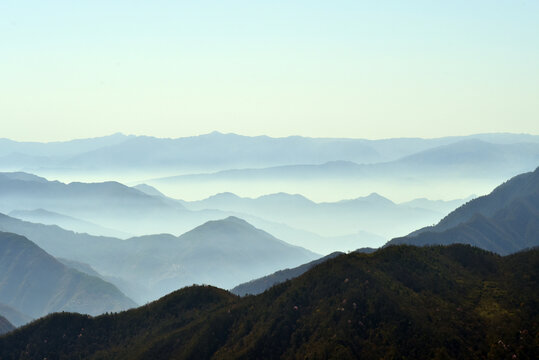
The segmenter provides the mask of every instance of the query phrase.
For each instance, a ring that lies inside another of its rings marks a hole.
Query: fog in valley
[[[19,274],[13,258],[6,258],[3,265],[9,281],[23,277],[26,290],[24,297],[4,291],[0,301],[19,324],[52,311],[67,310],[96,313],[128,308],[155,300],[179,288],[193,284],[208,284],[228,289],[287,268],[295,275],[307,270],[307,263],[336,252],[369,251],[381,247],[390,240],[436,224],[451,212],[476,198],[489,193],[497,186],[515,175],[536,169],[539,158],[539,136],[499,134],[433,139],[391,139],[385,140],[247,137],[230,134],[212,133],[192,138],[165,139],[117,134],[107,137],[55,143],[22,143],[3,139],[0,143],[0,231],[23,235],[29,242],[21,243],[11,236],[8,244],[10,253],[25,253],[28,261],[46,264],[46,269],[76,281],[82,275],[88,284],[79,289],[70,283],[52,283],[48,285],[66,294],[65,299],[51,306],[45,296],[44,303],[24,302],[26,297],[39,289],[39,271],[33,267]],[[88,296],[90,289],[106,289],[107,302],[100,307]],[[276,281],[286,275],[277,275],[263,281]],[[16,317],[17,310],[25,316]]]

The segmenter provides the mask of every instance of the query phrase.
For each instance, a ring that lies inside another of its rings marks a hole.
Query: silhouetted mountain
[[[300,178],[306,179],[313,178],[344,178],[378,177],[391,174],[397,177],[421,176],[428,174],[436,177],[449,175],[470,177],[509,176],[514,173],[525,171],[531,167],[535,167],[539,158],[539,143],[496,144],[473,139],[460,141],[446,145],[431,148],[388,162],[383,162],[371,164],[362,164],[348,160],[338,159],[320,164],[295,163],[290,165],[260,168],[239,169],[225,170],[213,173],[193,174],[168,177],[151,181],[156,183],[195,180],[199,181],[247,179],[251,180],[276,178],[292,180]],[[480,170],[492,172],[479,173]]]
[[[237,284],[284,268],[301,264],[319,257],[320,256],[302,248],[290,245],[257,228],[238,218],[230,217],[223,220],[208,222],[176,238],[170,235],[151,235],[126,240],[126,246],[133,249],[132,254],[124,257],[124,268],[116,270],[115,274],[133,282],[139,279],[143,280],[155,298],[180,287],[196,283],[209,284],[229,288]],[[146,268],[134,269],[132,263],[146,263]]]
[[[241,284],[231,289],[230,292],[239,296],[252,295],[256,295],[265,291],[275,285],[297,277],[301,275],[313,267],[323,262],[343,254],[342,252],[335,252],[321,258],[299,266],[291,269],[280,270],[270,275]]]
[[[34,210],[13,210],[8,215],[22,220],[49,225],[57,225],[65,229],[81,233],[86,233],[98,236],[110,236],[124,238],[133,236],[117,230],[109,229],[93,223],[65,215],[43,209],[36,209]]]
[[[153,196],[166,197],[165,195],[155,188],[149,185],[145,184],[140,184],[132,187],[148,195]]]
[[[4,317],[0,315],[0,335],[2,335],[11,331],[15,329],[14,325],[13,325]]]
[[[144,182],[160,189],[171,196],[181,198],[183,193],[196,194],[195,198],[203,198],[211,195],[208,189],[213,193],[226,191],[253,196],[263,195],[259,189],[264,189],[264,193],[279,192],[300,193],[312,198],[329,195],[334,199],[343,197],[361,188],[373,189],[394,199],[408,199],[418,197],[439,198],[443,195],[450,198],[459,198],[467,196],[471,193],[484,194],[505,179],[523,172],[535,169],[539,160],[539,146],[538,142],[502,144],[473,140],[453,141],[441,146],[429,147],[417,153],[409,154],[401,153],[400,158],[385,162],[367,163],[340,160],[323,163],[308,163],[266,167],[261,164],[254,166],[231,169],[216,172],[180,173],[176,176],[158,176]],[[468,193],[462,193],[462,188],[467,189]]]
[[[26,238],[22,236],[10,233],[0,233],[0,301],[32,317],[39,317],[51,312],[64,311],[73,311],[95,315],[110,311],[120,311],[137,305],[120,292],[115,286],[95,277],[89,276],[72,269],[66,267]]]
[[[524,198],[530,195],[535,195],[539,194],[539,167],[532,172],[521,174],[512,178],[492,191],[489,195],[483,196],[467,203],[446,216],[436,227],[436,231],[447,229],[468,220],[473,216],[478,213],[488,217],[492,216],[502,209],[515,199]]]
[[[180,213],[183,209],[180,204],[172,205],[163,199],[149,195],[137,190],[116,182],[90,183],[83,183],[75,182],[67,184],[56,181],[47,181],[46,179],[23,173],[0,173],[0,196],[3,208],[24,209],[44,209],[67,213],[70,217],[73,213],[94,216],[96,211],[105,215],[116,216],[139,215],[142,207],[147,214],[176,210]]]
[[[90,139],[80,139],[71,141],[46,143],[17,142],[6,139],[0,139],[0,169],[48,169],[54,171],[70,170],[97,171],[169,169],[174,170],[219,170],[242,167],[262,167],[298,164],[319,164],[324,162],[341,160],[362,163],[387,162],[419,152],[465,140],[476,139],[496,144],[535,143],[539,142],[539,137],[525,134],[480,134],[463,137],[449,137],[433,139],[403,138],[377,140],[326,138],[308,138],[297,136],[282,138],[273,138],[266,136],[252,137],[215,132],[204,135],[172,139],[167,139],[142,136],[127,136],[120,134]]]
[[[68,259],[62,258],[56,258],[57,260],[69,268],[71,268],[85,274],[101,278],[103,278],[102,275],[97,272],[88,264]]]
[[[319,358],[352,359],[406,358],[421,359],[505,359],[535,359],[539,357],[539,309],[538,304],[539,253],[537,249],[512,255],[504,258],[469,246],[455,245],[448,247],[427,247],[391,246],[370,254],[353,253],[336,257],[316,266],[301,276],[276,286],[260,295],[239,298],[219,289],[199,286],[182,289],[148,305],[122,313],[91,318],[75,314],[55,314],[39,320],[15,332],[0,338],[0,357],[4,359],[19,358],[23,350],[28,358],[41,358],[53,355],[58,358],[177,359],[276,359]]]
[[[448,214],[460,206],[473,199],[477,197],[476,195],[471,195],[466,198],[462,199],[458,199],[445,201],[441,200],[432,200],[425,198],[420,198],[405,202],[398,205],[411,207],[415,208],[419,208],[441,213]]]
[[[406,237],[393,239],[387,244],[400,244],[404,243],[418,245],[464,243],[469,244],[502,254],[508,254],[539,245],[539,167],[534,172],[518,175],[495,189],[488,195],[477,198],[460,207],[441,220],[436,226],[424,228],[414,232]]]
[[[240,283],[289,267],[293,267],[315,259],[320,256],[305,249],[287,244],[239,219],[231,217],[223,220],[208,222],[178,237],[166,234],[145,236],[124,240],[73,233],[54,226],[29,223],[0,214],[0,229],[24,235],[54,256],[88,264],[106,279],[117,286],[130,297],[140,303],[155,299],[178,288],[196,283],[210,284],[228,288]]]
[[[36,142],[19,142],[3,138],[0,141],[0,156],[5,156],[11,154],[23,154],[29,156],[39,156],[52,158],[57,157],[63,159],[75,156],[75,155],[98,149],[103,148],[123,142],[131,137],[118,133],[107,136],[83,139],[77,139],[69,141],[49,142],[44,143]]]
[[[9,320],[10,323],[17,327],[21,326],[33,320],[30,316],[26,315],[10,306],[0,303],[0,315],[5,317],[5,318]]]
[[[320,252],[326,253],[337,250],[353,250],[363,246],[381,246],[388,239],[399,234],[406,233],[423,226],[434,223],[443,217],[445,213],[413,206],[396,204],[379,194],[373,193],[365,197],[335,202],[316,203],[298,194],[293,195],[284,193],[280,193],[262,196],[254,199],[240,197],[230,193],[222,193],[203,200],[190,202],[182,201],[183,206],[191,210],[215,209],[225,212],[235,212],[239,214],[248,214],[277,223],[286,224],[294,228],[311,232],[323,236],[348,236],[362,232],[372,235],[363,237],[367,240],[375,240],[377,236],[379,243],[367,242],[357,242],[347,247],[338,246],[332,247],[331,243],[318,245],[310,248]],[[430,208],[435,208],[439,204],[433,203]],[[443,206],[443,201],[439,207]]]
[[[50,181],[30,174],[20,173],[0,173],[0,211],[6,213],[16,210],[20,216],[22,210],[44,209],[49,212],[62,214],[110,229],[116,230],[121,234],[129,233],[134,234],[146,234],[161,231],[168,231],[178,233],[184,232],[219,215],[209,212],[189,212],[178,202],[171,199],[148,195],[138,190],[116,182],[86,183],[75,182],[67,184],[56,181]],[[68,223],[73,229],[78,231],[82,230],[82,224],[69,219],[55,217],[54,221],[58,224]],[[52,221],[49,213],[47,221]],[[42,218],[44,214],[36,214]],[[28,217],[29,213],[23,215]]]

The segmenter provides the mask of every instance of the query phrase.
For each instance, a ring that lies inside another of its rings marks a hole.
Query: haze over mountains
[[[1,316],[0,317],[0,335],[2,335],[11,331],[15,329],[15,326],[8,321],[5,317]]]
[[[32,318],[37,318],[52,312],[65,311],[86,313],[94,315],[110,311],[119,311],[137,306],[134,302],[121,293],[115,286],[97,277],[90,276],[66,267],[26,238],[10,233],[0,233],[0,302],[11,307]]]
[[[108,237],[98,237],[66,231],[56,226],[29,223],[0,214],[0,229],[23,235],[38,245],[53,256],[88,264],[105,279],[115,284],[126,294],[139,303],[154,300],[180,287],[195,284],[209,284],[226,288],[230,288],[242,282],[271,273],[280,269],[299,265],[317,258],[321,256],[307,250],[287,244],[239,219],[231,217],[223,220],[208,222],[178,237],[166,234],[151,235],[123,240]]]
[[[471,247],[456,245],[447,248],[390,246],[395,244],[430,245],[470,244],[505,256],[539,245],[539,137],[505,134],[481,135],[462,138],[365,140],[249,137],[214,133],[194,138],[166,139],[117,135],[101,138],[49,144],[0,142],[0,168],[19,162],[18,172],[0,172],[0,298],[0,333],[52,312],[70,311],[93,315],[121,310],[158,300],[132,311],[92,318],[70,314],[53,315],[0,339],[0,357],[13,357],[23,342],[33,357],[60,353],[64,356],[145,358],[233,356],[272,358],[331,353],[349,357],[353,354],[409,354],[410,343],[415,355],[428,337],[430,358],[446,352],[451,357],[475,343],[474,355],[494,354],[492,339],[501,337],[521,356],[533,354],[536,315],[535,278],[523,277],[533,273],[537,260],[535,249],[502,258]],[[39,174],[86,179],[110,176],[105,182],[63,182],[21,171],[26,166]],[[532,336],[527,343],[510,343],[510,332],[525,326]],[[221,287],[239,295],[258,294],[240,299],[225,291],[204,286],[177,290],[196,283]],[[357,250],[368,252],[387,244],[371,256],[333,252]],[[404,196],[386,197],[385,188],[397,188]],[[500,185],[488,195],[475,198],[472,193],[486,194],[493,183]],[[308,193],[318,193],[333,200],[310,199]],[[516,312],[515,303],[523,317],[505,316]],[[138,179],[126,185],[117,180]],[[410,342],[409,333],[421,340]],[[58,327],[66,337],[57,338]],[[499,330],[502,323],[511,330]],[[129,344],[130,350],[117,352]]]
[[[116,182],[94,183],[74,183],[66,184],[25,173],[0,173],[0,210],[15,217],[33,222],[58,225],[66,229],[97,235],[127,238],[134,235],[143,235],[155,233],[170,233],[179,235],[207,221],[221,219],[231,215],[242,218],[292,244],[308,248],[323,255],[335,251],[347,251],[366,246],[378,247],[391,238],[437,222],[453,207],[463,203],[467,199],[453,200],[448,202],[423,199],[403,204],[397,204],[375,193],[365,197],[331,203],[315,203],[300,195],[292,195],[283,193],[266,195],[256,199],[242,198],[230,193],[219,194],[203,200],[192,202],[170,199],[148,185],[139,185],[132,188]]]
[[[375,191],[398,201],[405,201],[424,196],[435,199],[444,192],[447,200],[466,197],[473,193],[484,194],[504,179],[536,168],[539,151],[539,136],[519,134],[488,134],[432,139],[409,138],[376,140],[290,137],[286,138],[251,137],[213,132],[202,136],[173,139],[165,139],[117,134],[106,137],[55,143],[20,143],[7,140],[0,141],[0,171],[24,171],[64,181],[102,181],[114,179],[121,182],[146,183],[156,186],[171,197],[188,200],[197,200],[222,192],[232,192],[242,196],[256,197],[270,193],[300,193],[316,201],[332,201],[366,195]],[[427,192],[424,186],[429,184],[438,188]],[[462,185],[466,185],[467,193],[462,193]]]
[[[323,236],[343,236],[353,234],[361,231],[387,238],[418,228],[422,224],[427,224],[436,222],[443,217],[448,206],[446,202],[440,201],[435,202],[424,200],[422,204],[430,209],[422,208],[419,203],[397,204],[379,194],[373,193],[365,197],[335,202],[316,203],[298,194],[292,195],[284,193],[266,195],[254,199],[248,198],[242,198],[230,193],[222,193],[203,200],[192,202],[181,202],[188,209],[193,210],[214,209],[252,215],[278,223],[284,223],[298,229],[308,230]],[[450,201],[451,206],[464,203],[467,199]]]
[[[472,245],[504,255],[516,252],[528,248],[539,246],[539,167],[533,172],[518,175],[499,186],[490,194],[473,200],[460,207],[442,219],[437,225],[420,229],[405,237],[393,239],[387,244],[439,245],[450,244],[458,242]]]
[[[468,140],[442,146],[400,158],[395,161],[364,164],[341,160],[318,164],[298,164],[263,168],[233,169],[212,173],[192,174],[151,179],[144,181],[161,189],[166,193],[178,197],[177,189],[183,189],[199,196],[210,195],[203,191],[209,188],[219,192],[231,192],[253,196],[261,195],[258,189],[265,189],[266,193],[275,192],[301,193],[312,199],[342,199],[361,188],[374,188],[394,199],[411,200],[412,198],[425,196],[432,198],[443,193],[452,198],[466,197],[472,193],[486,193],[503,180],[519,173],[532,170],[536,167],[539,156],[539,143],[492,144],[476,140]],[[462,193],[463,189],[468,189],[469,193]]]
[[[167,139],[142,136],[129,136],[118,134],[97,138],[75,140],[64,142],[40,143],[18,142],[7,139],[0,139],[0,167],[6,169],[10,164],[19,168],[29,166],[23,159],[37,158],[41,161],[47,159],[58,168],[98,169],[119,166],[125,169],[132,167],[157,169],[165,166],[174,170],[185,169],[192,170],[222,170],[235,167],[262,167],[297,164],[318,164],[333,161],[347,161],[362,163],[390,162],[409,155],[442,146],[463,141],[473,140],[501,145],[526,143],[533,144],[539,143],[538,136],[519,134],[481,134],[466,136],[431,139],[409,138],[375,140],[339,138],[309,138],[298,136],[275,138],[264,136],[252,137],[215,132],[204,135],[173,139]],[[21,157],[12,163],[8,160],[17,156]],[[51,165],[38,163],[45,168]]]
[[[538,357],[538,294],[539,249],[502,257],[470,246],[454,245],[449,247],[430,247],[392,246],[370,254],[353,253],[336,257],[318,265],[299,277],[281,284],[258,296],[239,298],[225,291],[210,287],[189,287],[173,293],[155,302],[130,311],[92,318],[76,314],[56,314],[40,320],[0,339],[0,357],[8,359],[15,358],[24,350],[29,358],[41,358],[53,355],[63,358],[167,359],[294,358],[330,358],[347,359],[392,357],[422,359],[512,358],[533,359]]]

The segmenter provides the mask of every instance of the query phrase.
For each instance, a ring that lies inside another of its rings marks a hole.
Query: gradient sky
[[[119,132],[167,137],[179,137],[217,131],[253,135],[287,136],[291,135],[376,138],[409,136],[430,137],[487,132],[521,132],[539,134],[539,0],[394,1],[322,1],[202,0],[198,1],[46,0],[0,0],[0,136],[21,140],[49,141],[98,136]]]

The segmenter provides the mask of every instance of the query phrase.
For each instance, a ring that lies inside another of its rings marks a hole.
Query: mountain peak
[[[231,192],[222,192],[211,196],[208,199],[207,197],[208,201],[210,199],[216,200],[214,199],[227,199],[225,200],[235,199],[239,198],[239,196]]]

